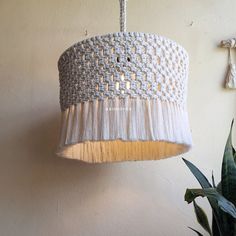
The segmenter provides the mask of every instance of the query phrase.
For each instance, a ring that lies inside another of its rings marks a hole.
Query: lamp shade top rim
[[[188,53],[186,49],[180,44],[175,41],[164,36],[152,33],[136,32],[115,32],[113,33],[112,33],[101,35],[90,37],[76,43],[75,43],[66,49],[60,56],[58,62],[58,66],[63,59],[63,58],[69,51],[74,50],[75,47],[79,47],[86,43],[90,41],[98,41],[106,39],[115,38],[119,40],[120,39],[125,39],[126,37],[130,37],[134,38],[134,39],[139,37],[156,38],[160,40],[160,41],[167,42],[174,44],[175,44],[175,46],[179,47],[180,51],[182,51],[188,59]]]

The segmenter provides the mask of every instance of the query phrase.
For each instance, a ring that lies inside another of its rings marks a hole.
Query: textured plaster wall
[[[162,161],[93,165],[58,158],[54,154],[60,121],[57,59],[64,50],[72,44],[87,37],[119,30],[119,0],[20,0],[0,0],[0,184],[0,236],[7,236],[178,236],[193,235],[186,226],[192,226],[198,229],[192,210],[183,200],[185,188],[198,185],[179,157]],[[220,40],[235,36],[236,28],[236,1],[232,0],[217,1],[213,0],[128,0],[128,30],[133,31],[141,31],[161,34],[177,41],[187,49],[191,58],[188,103],[190,119],[194,142],[194,149],[184,157],[193,161],[210,177],[213,168],[217,179],[219,181],[220,173],[219,169],[224,146],[230,123],[236,112],[235,104],[236,92],[222,89],[222,84],[227,62],[227,51],[216,46]],[[201,201],[205,208],[208,203]]]

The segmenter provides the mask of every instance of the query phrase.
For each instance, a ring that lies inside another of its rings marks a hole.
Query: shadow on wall
[[[81,204],[79,199],[84,202],[92,200],[95,195],[103,192],[106,184],[112,179],[109,173],[114,172],[113,165],[94,164],[92,165],[73,160],[65,159],[58,157],[54,154],[57,143],[59,132],[59,127],[60,121],[58,116],[53,115],[44,119],[40,118],[35,118],[35,123],[26,125],[17,129],[14,133],[10,135],[5,139],[3,148],[5,153],[0,160],[0,170],[1,176],[0,180],[1,192],[1,197],[0,206],[1,212],[8,212],[5,216],[6,224],[22,221],[25,217],[25,220],[32,220],[40,214],[40,211],[48,212],[46,218],[53,217],[55,217],[55,210],[59,215],[60,201],[64,204],[74,205]],[[68,203],[67,199],[73,200],[73,203]],[[0,219],[3,219],[3,217],[0,212]],[[116,169],[119,169],[119,165],[116,165]],[[25,127],[28,127],[27,131]]]
[[[146,164],[137,162],[131,165],[126,163],[106,164],[88,164],[73,160],[59,158],[54,154],[57,143],[59,132],[60,116],[54,114],[34,116],[33,122],[23,121],[21,126],[10,136],[5,141],[5,156],[0,159],[0,184],[1,188],[0,215],[0,221],[5,227],[6,235],[20,235],[12,230],[20,230],[21,235],[65,235],[74,231],[83,235],[104,235],[103,226],[110,235],[124,235],[123,224],[129,222],[132,235],[138,235],[137,221],[141,216],[144,231],[149,229],[156,233],[156,223],[150,220],[154,218],[164,226],[168,220],[168,216],[174,212],[187,220],[188,217],[175,202],[171,197],[176,191],[176,184],[165,176],[166,169],[171,168],[176,165],[173,161],[165,161],[165,169],[159,160],[157,165],[150,161]],[[93,226],[90,230],[88,226],[91,221]],[[107,222],[111,223],[107,229]],[[8,151],[9,147],[14,147]]]
[[[33,185],[37,185],[38,179],[40,183],[44,177],[48,185],[52,180],[52,185],[57,185],[57,183],[64,184],[78,184],[86,180],[87,183],[92,181],[94,183],[102,178],[106,178],[106,176],[111,170],[111,166],[103,164],[89,164],[76,160],[67,159],[56,156],[55,151],[56,151],[57,143],[59,137],[59,133],[60,115],[50,117],[50,119],[38,121],[24,136],[25,142],[25,147],[28,151],[28,159],[35,170],[34,174],[34,181],[37,181]]]

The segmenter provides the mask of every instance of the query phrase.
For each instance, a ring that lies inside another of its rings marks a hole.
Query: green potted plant
[[[236,171],[236,153],[234,148],[232,144],[232,129],[233,123],[232,121],[230,132],[225,148],[222,165],[221,174],[221,182],[216,186],[213,174],[211,184],[210,182],[197,167],[187,160],[183,159],[185,163],[198,181],[202,188],[194,189],[187,189],[185,195],[185,200],[189,203],[193,203],[195,214],[198,222],[210,236],[236,236]],[[202,208],[197,204],[196,199],[198,197],[205,197],[207,198],[212,209],[212,225],[210,228],[209,222],[207,216]],[[204,236],[200,232],[190,227],[188,227],[200,236]]]

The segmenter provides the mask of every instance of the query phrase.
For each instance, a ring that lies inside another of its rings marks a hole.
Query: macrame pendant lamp
[[[186,96],[188,73],[188,54],[182,47],[173,41],[158,35],[133,32],[126,32],[126,0],[120,0],[120,32],[89,38],[75,44],[65,51],[61,56],[58,63],[60,82],[60,101],[62,113],[62,119],[60,141],[57,154],[62,157],[80,160],[93,163],[102,162],[144,160],[155,160],[178,155],[188,151],[191,146],[191,138],[186,107]]]

